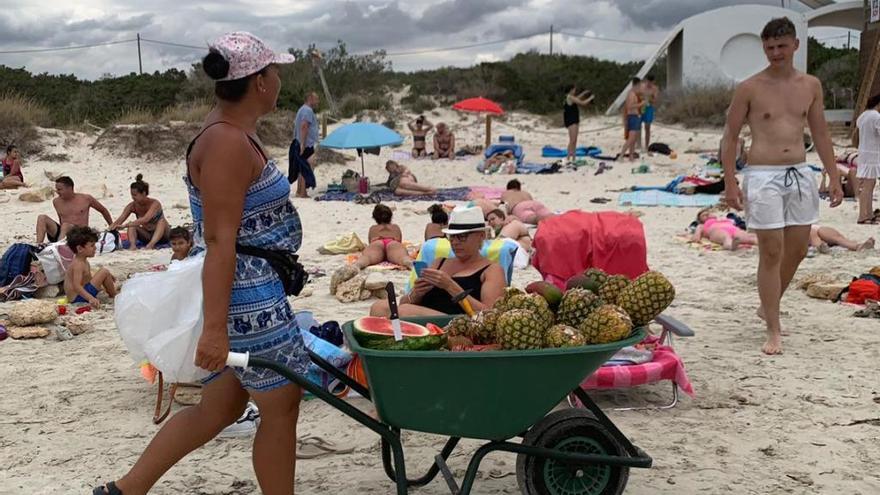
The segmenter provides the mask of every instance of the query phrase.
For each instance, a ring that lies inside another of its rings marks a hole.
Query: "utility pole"
[[[137,45],[138,51],[139,71],[139,75],[143,75],[142,64],[141,43],[141,38],[139,33],[137,33]]]
[[[549,50],[549,53],[552,57],[553,53],[553,26],[551,23],[550,30]]]
[[[851,46],[851,31],[848,31],[847,34],[847,50],[850,50]]]

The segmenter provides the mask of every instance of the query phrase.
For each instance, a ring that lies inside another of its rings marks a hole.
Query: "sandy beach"
[[[878,320],[852,317],[853,308],[811,298],[793,287],[783,299],[784,355],[762,356],[763,326],[757,316],[756,249],[727,252],[696,249],[676,238],[694,219],[698,208],[639,207],[647,238],[649,266],[668,275],[678,294],[668,313],[688,324],[697,336],[674,341],[696,390],[696,399],[685,396],[674,410],[607,412],[620,429],[655,459],[653,469],[632,469],[627,493],[637,494],[877,494],[880,490],[880,388],[877,384],[880,341]],[[0,342],[0,466],[0,494],[85,494],[97,483],[120,476],[132,464],[158,428],[150,422],[156,390],[139,375],[115,328],[110,304],[88,315],[92,329],[72,339],[7,340]],[[24,175],[34,189],[52,186],[45,173],[71,175],[78,191],[94,195],[117,216],[129,200],[128,185],[140,171],[173,225],[190,222],[182,157],[169,161],[142,160],[90,148],[97,135],[42,130],[48,151],[70,155],[70,162],[44,162],[25,157]],[[644,160],[652,166],[651,174],[632,175],[630,162],[612,163],[613,169],[597,176],[593,166],[559,174],[518,176],[527,190],[554,210],[630,210],[618,204],[616,190],[633,185],[660,185],[705,163],[699,153],[717,149],[720,129],[688,130],[657,126],[653,137],[679,152],[676,160],[660,155]],[[304,402],[299,421],[299,434],[317,435],[355,449],[352,453],[297,462],[297,494],[391,493],[394,487],[382,471],[378,436],[320,401]],[[293,199],[303,221],[304,239],[300,255],[306,268],[321,268],[328,276],[312,279],[312,296],[293,299],[294,310],[311,310],[319,321],[344,321],[366,314],[370,301],[342,305],[328,292],[329,274],[344,262],[344,256],[320,255],[317,248],[341,234],[355,232],[365,239],[373,205]],[[251,463],[251,438],[215,439],[183,460],[163,478],[151,493],[259,494]],[[478,157],[453,161],[405,161],[422,183],[443,187],[504,186],[512,175],[481,176],[475,169]],[[513,113],[493,125],[494,134],[514,134],[530,161],[539,162],[542,145],[566,146],[565,131],[533,115]],[[3,220],[0,247],[33,240],[36,215],[53,214],[51,202],[27,203],[17,199],[22,191],[0,191]],[[804,260],[796,279],[813,274],[829,274],[844,282],[880,263],[877,251],[835,251]],[[493,454],[484,462],[473,493],[482,494],[517,493],[514,455]],[[121,279],[170,258],[170,250],[113,253],[93,259],[92,266],[107,266]],[[621,145],[619,118],[592,117],[581,122],[580,145],[596,145],[613,156]],[[835,210],[823,203],[820,221],[857,240],[880,235],[878,226],[856,225],[857,203],[848,200]],[[602,408],[668,400],[669,385],[665,383],[595,395]],[[427,469],[444,438],[409,432],[404,437],[411,477]],[[421,242],[429,202],[396,202],[394,219],[410,242]],[[449,122],[460,144],[481,144],[485,127],[479,118],[443,110],[428,118]],[[353,160],[345,165],[319,165],[316,170],[319,190],[360,164]],[[375,184],[386,180],[383,165],[393,150],[383,149],[380,156],[366,155],[366,172]],[[448,463],[460,477],[479,442],[465,441]],[[513,285],[521,287],[541,277],[535,269],[515,270]],[[449,493],[440,478],[415,494]],[[287,169],[287,149],[270,149],[283,170]],[[390,278],[401,286],[407,274],[393,271]],[[92,212],[92,226],[104,227],[101,218]],[[589,202],[601,196],[613,200],[605,205]],[[6,314],[13,303],[3,303],[0,312]],[[370,406],[362,399],[354,399],[362,409]],[[809,154],[808,161],[819,164],[818,156]],[[399,150],[409,150],[410,137]]]

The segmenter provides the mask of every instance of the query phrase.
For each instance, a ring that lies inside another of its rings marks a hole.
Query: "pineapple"
[[[524,309],[532,311],[538,316],[545,328],[548,328],[553,325],[555,317],[547,301],[541,295],[534,294],[513,295],[508,301],[507,306],[508,310],[515,309]]]
[[[546,329],[537,315],[531,311],[520,309],[512,309],[498,316],[497,329],[497,340],[503,349],[512,350],[538,349],[542,347],[543,339]]]
[[[521,295],[525,293],[517,288],[509,287],[505,289],[504,293],[494,304],[493,308],[499,310],[503,312],[510,308],[508,306],[508,302],[510,298],[516,295]]]
[[[598,291],[598,295],[603,302],[610,304],[618,304],[618,297],[623,290],[631,284],[629,278],[623,275],[613,275],[608,278]]]
[[[675,295],[675,290],[671,283],[660,272],[650,271],[641,275],[627,287],[620,292],[618,299],[618,303],[630,317],[634,325],[639,326],[647,324],[666,309],[673,302]]]
[[[579,329],[589,344],[601,344],[619,341],[629,336],[633,328],[633,324],[631,320],[624,310],[618,306],[607,304],[601,306],[591,313],[584,322],[580,325]]]
[[[475,316],[475,324],[473,330],[472,338],[475,344],[482,345],[487,345],[496,343],[497,339],[497,326],[498,318],[502,313],[495,309],[488,309],[482,311]]]
[[[586,284],[581,287],[586,288],[597,294],[602,285],[608,280],[609,276],[603,270],[596,268],[589,268],[583,272],[583,276],[586,280]]]
[[[587,344],[586,340],[583,334],[578,330],[570,326],[558,324],[548,329],[544,337],[544,347],[548,348],[569,347],[582,346]]]
[[[444,329],[449,337],[466,337],[470,339],[474,333],[475,322],[469,316],[458,316],[451,320]]]
[[[558,323],[578,328],[580,324],[589,314],[596,307],[600,304],[599,298],[591,291],[584,289],[575,288],[570,290],[565,293],[556,316]]]

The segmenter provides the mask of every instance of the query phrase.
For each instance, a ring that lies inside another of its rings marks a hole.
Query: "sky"
[[[0,65],[25,68],[34,73],[73,74],[81,78],[94,79],[107,75],[122,75],[138,70],[137,44],[125,41],[134,39],[138,32],[145,39],[202,47],[222,33],[237,30],[251,31],[278,51],[315,44],[318,48],[330,48],[342,39],[352,54],[385,49],[395,70],[409,71],[447,66],[466,66],[485,61],[504,60],[527,50],[549,51],[551,24],[554,30],[553,48],[556,53],[589,55],[619,61],[642,60],[650,56],[671,27],[691,15],[722,6],[750,3],[777,5],[783,2],[797,10],[804,10],[796,0],[491,0],[228,0],[220,1],[140,0],[20,1],[0,0],[0,52],[120,42],[116,44],[83,49],[29,53],[0,53]],[[187,69],[204,55],[204,50],[141,42],[144,72],[173,68]],[[847,33],[835,28],[814,28],[809,33],[821,39]],[[500,41],[507,41],[464,49],[414,54],[410,52]],[[826,41],[838,47],[847,42],[844,36]],[[632,41],[627,43],[590,39],[583,36]]]

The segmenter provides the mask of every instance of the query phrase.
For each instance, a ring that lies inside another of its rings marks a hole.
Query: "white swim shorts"
[[[856,161],[857,166],[856,177],[862,179],[875,179],[880,178],[880,163],[867,163],[863,164],[861,159],[857,158]]]
[[[744,168],[742,189],[745,200],[746,223],[750,230],[763,230],[778,229],[790,226],[811,225],[818,222],[819,204],[820,200],[815,172],[806,164],[786,166],[763,166],[749,165]]]

